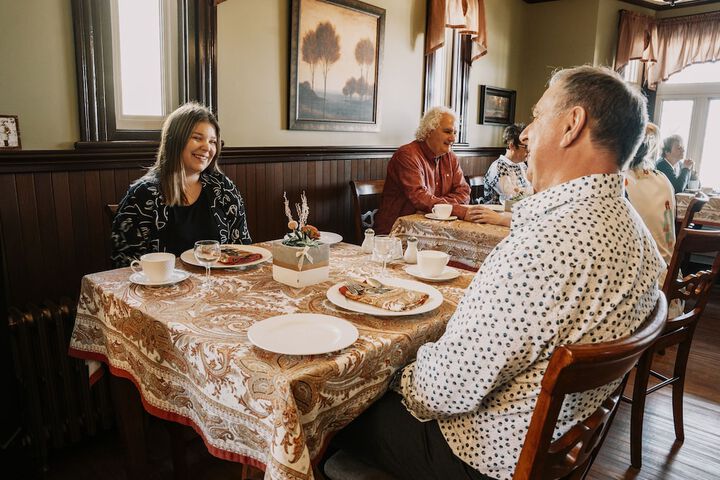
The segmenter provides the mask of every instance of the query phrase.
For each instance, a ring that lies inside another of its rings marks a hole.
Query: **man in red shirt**
[[[374,230],[379,234],[388,234],[398,217],[419,212],[429,213],[436,203],[453,204],[452,215],[473,222],[473,209],[468,208],[470,189],[465,180],[456,155],[451,151],[457,132],[456,126],[457,120],[456,114],[446,107],[434,107],[424,115],[416,132],[416,140],[399,148],[389,162],[381,203],[375,219]]]

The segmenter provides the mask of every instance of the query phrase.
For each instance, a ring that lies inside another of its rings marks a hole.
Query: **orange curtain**
[[[650,89],[656,89],[659,82],[667,80],[671,74],[678,72],[690,64],[720,61],[720,12],[661,19],[657,19],[622,10],[620,14],[620,21],[615,70],[620,70],[631,60],[637,59],[644,63],[645,80]]]
[[[628,11],[622,10],[620,13],[620,20],[618,42],[616,53],[615,66],[615,70],[620,70],[631,60],[640,60],[644,62],[656,62],[656,57],[653,49],[657,42],[657,28],[654,18]]]
[[[473,50],[471,54],[471,62],[487,53],[487,42],[484,0],[429,0],[428,4],[425,55],[431,53],[444,45],[445,35],[445,28],[457,29],[462,33],[471,35],[473,43]]]

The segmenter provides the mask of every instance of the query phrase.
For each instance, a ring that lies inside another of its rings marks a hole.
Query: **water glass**
[[[394,238],[387,235],[376,235],[374,238],[374,247],[373,251],[376,257],[382,261],[382,271],[381,275],[385,277],[386,268],[386,264],[388,260],[392,259],[393,255],[393,248],[395,243]]]
[[[221,255],[221,250],[219,241],[215,240],[201,240],[196,242],[195,241],[194,255],[198,262],[205,266],[206,272],[204,284],[206,284],[210,277],[210,265],[220,259]]]

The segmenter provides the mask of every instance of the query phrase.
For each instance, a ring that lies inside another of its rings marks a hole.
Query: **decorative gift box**
[[[324,282],[329,279],[329,256],[330,252],[329,245],[320,243],[316,246],[310,246],[298,247],[285,245],[279,240],[274,242],[272,246],[273,262],[273,280],[297,288]]]

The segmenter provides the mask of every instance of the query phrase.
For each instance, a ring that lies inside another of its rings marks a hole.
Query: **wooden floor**
[[[705,480],[720,479],[720,374],[720,287],[716,287],[713,297],[697,330],[689,364],[689,371],[685,397],[685,443],[675,444],[670,401],[670,388],[662,389],[648,397],[645,424],[643,468],[638,471],[629,467],[629,405],[623,403],[601,452],[589,475],[589,479]],[[113,431],[104,436],[63,451],[50,460],[50,469],[44,477],[51,480],[78,480],[82,479],[129,480],[123,468],[123,451],[117,436]],[[210,457],[200,442],[195,442],[190,449],[190,470],[188,478],[206,480],[241,478],[241,466]],[[150,453],[152,472],[148,478],[162,480],[173,478],[167,436],[161,422],[152,420],[150,430],[153,437],[149,443],[153,449]],[[656,366],[668,363],[674,353],[669,350],[664,357],[658,357]],[[28,478],[24,475],[16,478]]]

